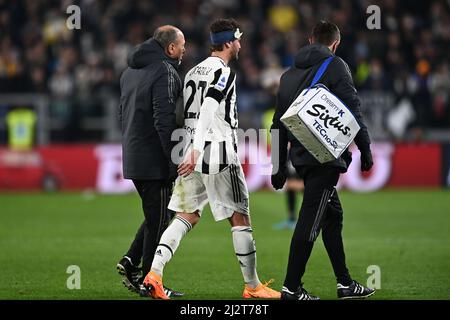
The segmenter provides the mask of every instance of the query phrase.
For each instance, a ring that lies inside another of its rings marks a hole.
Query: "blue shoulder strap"
[[[332,60],[334,57],[335,56],[331,56],[325,60],[319,68],[314,77],[309,87],[307,88],[309,89],[315,85],[320,79],[326,70],[329,64]]]

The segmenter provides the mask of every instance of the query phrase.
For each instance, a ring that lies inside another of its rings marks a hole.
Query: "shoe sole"
[[[245,299],[253,299],[251,298],[256,299],[279,299],[277,300],[281,299],[281,293],[279,297],[263,297],[254,295],[250,293],[245,293],[241,296]]]
[[[371,296],[376,292],[374,291],[364,296],[356,296],[342,297],[338,299],[343,300],[350,300],[354,299],[355,300],[359,299],[363,299],[367,298]]]
[[[166,288],[164,288],[164,291],[169,298],[174,298],[183,297],[184,295],[184,293],[176,292],[172,290],[170,290]]]
[[[281,295],[280,297],[269,297],[253,296],[243,296],[244,299],[272,299],[279,300],[281,299]]]
[[[315,298],[317,299],[304,299],[300,300],[296,298],[287,298],[282,296],[280,299],[280,300],[289,301],[318,301],[322,300],[318,297]]]
[[[150,295],[149,292],[145,289],[146,290],[142,289],[139,289],[139,293],[140,297],[147,297],[145,298],[151,297],[151,293]]]
[[[126,271],[124,267],[119,262],[116,267],[117,271],[122,277],[122,284],[129,290],[135,293],[139,293],[140,290],[133,285],[128,279],[126,275]]]

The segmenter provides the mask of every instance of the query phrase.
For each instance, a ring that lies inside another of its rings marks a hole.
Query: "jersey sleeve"
[[[230,68],[221,68],[216,70],[214,74],[214,78],[209,87],[205,98],[209,97],[215,100],[219,104],[224,98],[229,87],[230,87],[231,83],[234,79],[233,75]]]

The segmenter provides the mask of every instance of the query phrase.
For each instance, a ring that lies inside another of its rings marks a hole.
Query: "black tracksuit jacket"
[[[171,160],[171,151],[176,142],[171,142],[171,135],[173,131],[177,127],[175,114],[176,102],[181,93],[182,87],[181,81],[177,72],[178,61],[166,56],[160,44],[153,39],[149,39],[135,48],[128,57],[128,67],[122,74],[120,80],[121,93],[119,111],[119,118],[122,128],[123,167],[124,177],[128,179],[143,180],[149,180],[168,179],[176,174],[176,167]]]

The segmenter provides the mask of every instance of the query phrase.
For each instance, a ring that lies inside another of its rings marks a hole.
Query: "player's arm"
[[[366,124],[365,125],[361,111],[361,102],[357,94],[348,65],[340,58],[336,58],[330,66],[330,81],[332,86],[332,90],[351,110],[360,127],[360,129],[354,140],[354,141],[361,153],[361,170],[366,171],[370,170],[373,164],[370,146],[371,143]]]
[[[200,114],[194,137],[193,148],[199,152],[203,150],[205,143],[206,135],[211,126],[215,114],[221,102],[225,97],[226,91],[230,84],[228,82],[233,80],[230,74],[230,68],[224,68],[216,71],[214,79],[209,87],[204,100],[200,108]]]
[[[216,75],[214,80],[209,87],[204,100],[200,108],[200,115],[196,126],[192,150],[188,153],[178,169],[179,176],[188,176],[194,169],[198,158],[204,147],[207,133],[210,128],[216,112],[221,102],[224,98],[226,93],[226,88],[228,88],[228,81],[232,81],[230,74],[230,68],[220,69],[220,74]]]
[[[360,126],[360,130],[355,138],[355,143],[362,152],[370,149],[370,139],[366,125],[365,125],[361,111],[361,102],[357,94],[350,71],[348,66],[341,58],[337,58],[330,67],[331,67],[330,73],[330,81],[332,86],[332,90],[351,110],[355,118]]]

